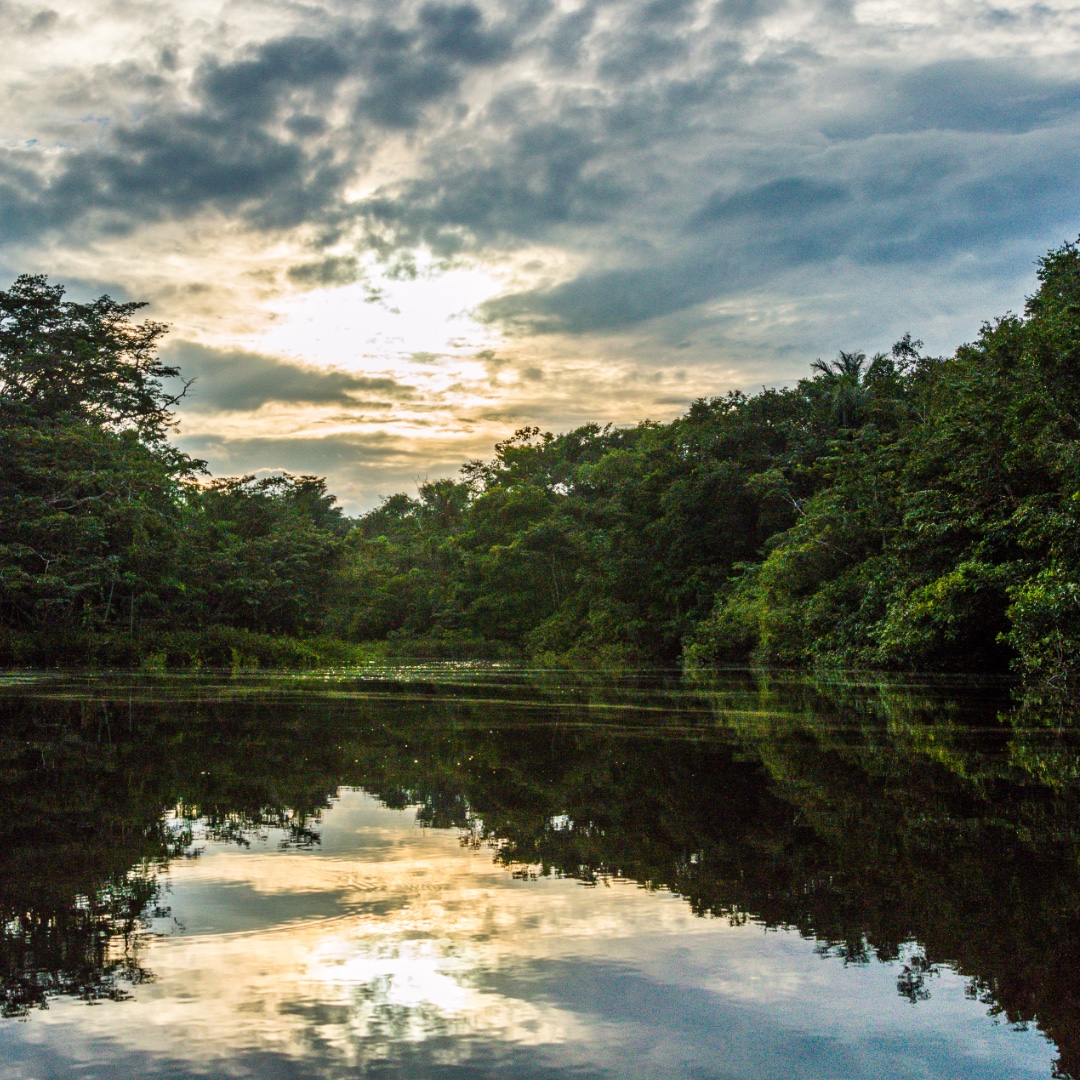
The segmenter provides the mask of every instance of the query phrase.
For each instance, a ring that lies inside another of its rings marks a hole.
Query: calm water
[[[0,682],[0,1078],[309,1077],[680,1077],[737,1079],[1080,1077],[1080,759],[1066,734],[1011,716],[1007,699],[994,687],[823,683],[731,676],[705,684],[443,668],[389,671],[367,677],[15,678]]]

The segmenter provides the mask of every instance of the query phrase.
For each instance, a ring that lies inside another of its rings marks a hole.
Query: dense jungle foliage
[[[155,345],[167,328],[157,323],[131,321],[140,304],[119,304],[106,296],[86,305],[63,301],[63,288],[26,275],[0,296],[0,634],[0,657],[10,662],[100,660],[128,663],[149,658],[226,662],[241,653],[287,662],[303,661],[309,654],[287,641],[316,632],[326,619],[347,524],[321,478],[280,476],[205,480],[204,464],[176,450],[167,440],[179,394],[168,393],[163,382],[180,374],[158,360]]]
[[[1069,694],[1080,661],[1080,247],[1068,243],[1040,260],[1038,288],[1021,315],[1002,316],[951,357],[930,357],[908,336],[886,354],[841,353],[792,387],[699,400],[678,420],[623,429],[592,424],[558,436],[527,427],[497,446],[493,460],[469,462],[458,478],[422,483],[416,496],[396,495],[354,522],[343,517],[318,477],[204,480],[201,465],[172,448],[166,440],[175,403],[161,382],[178,374],[155,358],[160,324],[131,322],[136,304],[64,302],[61,288],[27,276],[0,297],[0,616],[9,660],[148,657],[179,664],[245,654],[292,663],[334,653],[333,641],[439,655],[520,655],[547,664],[805,663],[919,669],[1018,670],[1033,688]]]
[[[921,344],[907,336],[887,354],[842,353],[793,387],[696,401],[685,415],[668,424],[645,422],[629,430],[590,425],[557,437],[527,428],[498,446],[494,461],[467,464],[460,479],[424,484],[416,498],[398,495],[361,519],[348,541],[351,612],[348,633],[357,639],[457,637],[501,642],[552,662],[658,661],[699,666],[725,662],[818,663],[922,669],[1001,670],[1011,662],[1036,686],[1065,691],[1075,681],[1080,639],[1080,248],[1068,243],[1039,262],[1039,288],[1021,317],[1009,315],[983,327],[977,340],[946,359],[922,355]]]

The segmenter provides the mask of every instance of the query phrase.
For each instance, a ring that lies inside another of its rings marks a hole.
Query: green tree
[[[156,606],[169,575],[181,484],[202,466],[166,443],[172,407],[182,394],[167,393],[161,381],[178,373],[158,362],[154,346],[166,328],[156,322],[132,323],[132,316],[143,304],[118,304],[106,296],[86,305],[63,301],[63,288],[49,285],[43,277],[23,277],[8,292],[0,292],[0,620],[9,627],[52,633],[130,623],[136,607]]]
[[[323,624],[334,596],[341,541],[348,527],[334,497],[328,494],[323,478],[282,475],[257,479],[252,476],[217,480],[185,488],[177,551],[177,590],[168,607],[170,616],[186,626],[221,625],[288,635],[316,632]]]

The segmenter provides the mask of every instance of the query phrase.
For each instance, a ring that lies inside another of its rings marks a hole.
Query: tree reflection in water
[[[415,807],[421,826],[460,830],[463,844],[491,848],[497,860],[519,875],[560,874],[591,884],[618,877],[682,895],[696,913],[796,929],[848,965],[900,960],[897,991],[915,1005],[931,996],[938,967],[949,964],[969,980],[969,993],[1010,1023],[1036,1023],[1059,1048],[1058,1075],[1080,1077],[1080,792],[1074,743],[1060,731],[999,718],[1001,702],[988,691],[737,678],[685,687],[621,681],[431,675],[409,680],[57,680],[5,688],[0,746],[0,988],[4,1016],[24,1016],[56,995],[119,1000],[152,975],[141,965],[139,941],[169,914],[160,888],[170,860],[196,857],[203,838],[240,843],[273,829],[289,847],[317,845],[319,816],[342,786],[362,787],[391,807]]]

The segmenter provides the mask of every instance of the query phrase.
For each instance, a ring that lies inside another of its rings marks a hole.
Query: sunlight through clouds
[[[405,371],[415,363],[444,356],[465,357],[502,344],[498,332],[477,322],[472,310],[499,291],[499,282],[492,275],[476,269],[427,270],[410,279],[380,281],[378,287],[359,283],[290,296],[275,304],[268,313],[268,325],[260,332],[241,342],[255,350],[292,357],[306,362],[362,370],[373,364],[381,370],[398,365]]]
[[[675,416],[693,397],[792,381],[820,354],[886,348],[908,330],[943,351],[973,336],[987,312],[1020,308],[1036,256],[1079,229],[1080,17],[1072,6],[828,0],[621,0],[599,3],[320,2],[299,8],[285,0],[206,0],[130,5],[2,0],[9,49],[0,84],[8,106],[0,120],[0,273],[45,272],[82,296],[103,292],[151,301],[150,314],[171,324],[174,355],[194,357],[200,385],[182,411],[184,442],[219,471],[287,469],[326,472],[354,511],[413,476],[444,474],[525,423],[559,430],[587,419],[624,423]],[[414,391],[328,402],[336,373],[394,380]],[[253,388],[267,364],[275,368],[274,397],[262,401]],[[246,402],[239,390],[240,356],[253,356]]]

